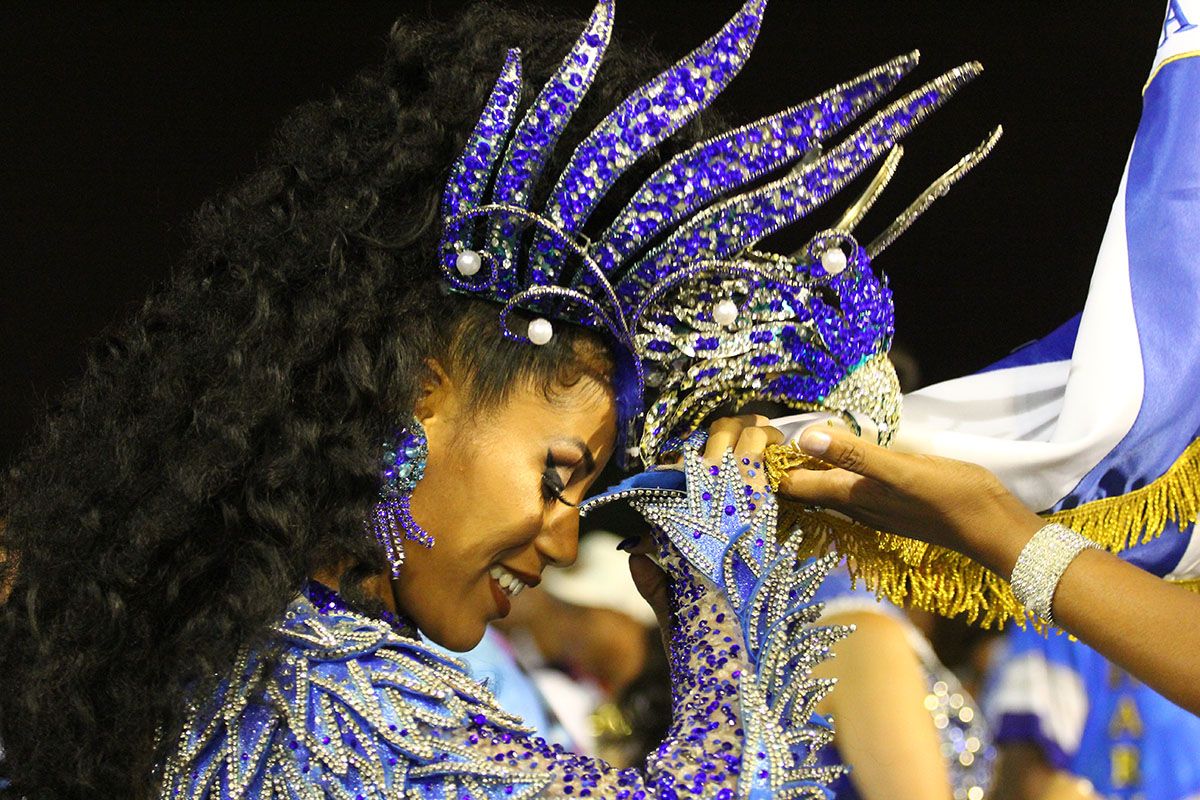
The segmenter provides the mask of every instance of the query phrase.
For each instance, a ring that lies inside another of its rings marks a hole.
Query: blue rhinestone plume
[[[450,289],[498,302],[504,335],[517,341],[529,338],[512,317],[514,311],[594,328],[606,335],[616,350],[618,406],[627,461],[652,461],[673,449],[717,406],[748,398],[773,400],[797,409],[839,411],[856,428],[868,423],[880,441],[889,440],[898,417],[899,388],[886,357],[894,331],[893,301],[885,281],[871,270],[871,260],[957,178],[985,156],[990,143],[950,172],[871,245],[859,247],[852,230],[895,170],[901,139],[982,70],[975,62],[953,69],[889,104],[843,136],[848,127],[890,93],[917,64],[917,52],[897,57],[812,99],[697,144],[669,160],[634,190],[610,224],[583,231],[602,198],[635,162],[712,103],[743,67],[761,26],[766,0],[748,0],[714,36],[626,98],[578,143],[548,193],[536,191],[551,154],[598,69],[613,28],[614,0],[599,0],[577,41],[527,109],[518,117],[523,88],[519,50],[510,50],[478,122],[453,167],[443,196],[439,264]],[[787,256],[753,250],[762,239],[810,215],[884,156],[888,156],[871,186],[833,228],[817,231],[804,249]],[[655,400],[646,408],[648,388]]]

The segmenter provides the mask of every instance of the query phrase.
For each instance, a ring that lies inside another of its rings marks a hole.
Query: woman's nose
[[[560,567],[570,566],[576,559],[578,550],[579,530],[579,513],[577,509],[557,502],[543,517],[543,525],[535,542],[535,546],[545,561],[550,565]]]

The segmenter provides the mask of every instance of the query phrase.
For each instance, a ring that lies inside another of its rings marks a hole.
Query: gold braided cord
[[[1006,580],[966,556],[943,547],[866,527],[843,517],[783,500],[779,519],[780,534],[801,530],[804,537],[803,555],[814,556],[836,551],[847,558],[850,574],[882,598],[949,617],[961,617],[984,628],[1001,627],[1010,620],[1022,626],[1032,621]],[[1070,527],[1115,553],[1159,537],[1169,520],[1184,528],[1200,519],[1200,439],[1196,439],[1163,475],[1144,487],[1120,496],[1105,498],[1044,517]],[[764,455],[767,478],[774,489],[790,468],[829,468],[799,451],[794,445],[772,446]],[[1200,594],[1200,579],[1170,581]]]
[[[1200,50],[1192,50],[1175,54],[1165,59],[1155,67],[1153,71],[1142,90],[1143,96],[1161,70],[1168,64],[1177,61],[1189,58],[1200,57]]]
[[[811,470],[827,470],[833,467],[818,458],[803,453],[795,443],[786,445],[768,445],[764,452],[764,467],[769,485],[773,491],[777,492],[779,486],[787,472],[799,468]]]

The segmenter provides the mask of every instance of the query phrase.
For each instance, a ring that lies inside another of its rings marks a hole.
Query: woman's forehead
[[[531,382],[523,382],[509,393],[502,416],[532,434],[548,439],[567,437],[585,442],[599,458],[601,448],[607,453],[612,447],[616,432],[616,401],[611,387],[590,376],[584,376],[570,384],[555,383],[548,387],[540,387]]]

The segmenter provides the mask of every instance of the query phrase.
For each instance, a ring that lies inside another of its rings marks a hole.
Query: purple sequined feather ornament
[[[413,417],[385,443],[381,466],[382,490],[369,524],[376,538],[384,547],[393,577],[398,577],[404,560],[404,540],[417,542],[427,548],[434,546],[434,537],[419,525],[412,516],[410,506],[411,495],[423,476],[428,456],[428,444],[424,429],[419,421]]]

